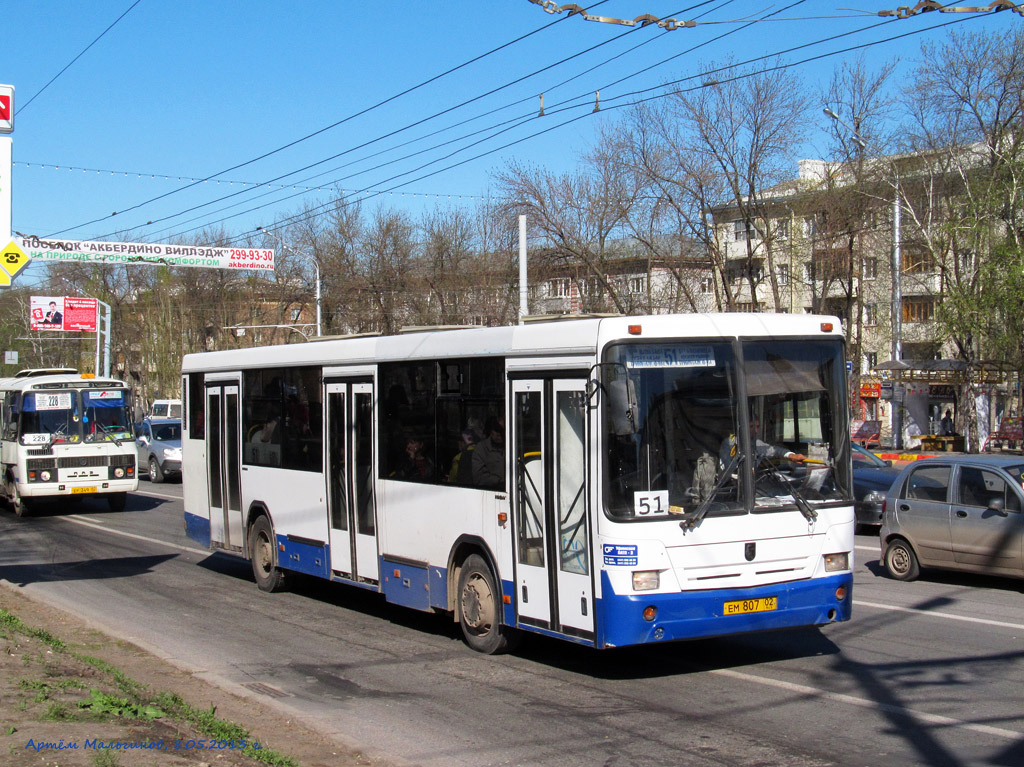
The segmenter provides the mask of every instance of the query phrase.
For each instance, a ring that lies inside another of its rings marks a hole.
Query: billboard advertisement
[[[60,296],[30,296],[31,330],[44,331],[97,332],[97,299]]]

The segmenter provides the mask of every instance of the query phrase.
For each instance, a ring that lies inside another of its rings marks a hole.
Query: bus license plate
[[[777,596],[764,597],[745,600],[729,601],[724,603],[723,615],[731,615],[751,613],[773,611],[777,609]]]
[[[85,486],[81,487],[74,487],[70,490],[72,494],[83,494],[96,493],[98,489],[94,486]]]

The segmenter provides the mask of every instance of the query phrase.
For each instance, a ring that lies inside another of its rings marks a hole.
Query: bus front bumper
[[[606,575],[602,573],[603,596],[600,607],[604,615],[604,634],[598,641],[608,647],[690,639],[767,630],[814,626],[849,620],[851,612],[853,578],[851,571],[832,576],[740,589],[618,595],[613,592]],[[654,620],[645,620],[644,613],[649,608],[654,608]]]

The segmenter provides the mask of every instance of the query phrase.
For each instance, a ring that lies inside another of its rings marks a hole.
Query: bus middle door
[[[328,477],[328,504],[331,570],[336,574],[352,580],[374,583],[379,582],[379,573],[375,513],[373,467],[373,384],[368,381],[328,381],[326,385],[326,398],[328,433],[327,467]]]
[[[512,442],[516,564],[516,590],[520,623],[583,637],[592,636],[594,629],[592,567],[586,474],[586,380],[573,378],[513,380]]]

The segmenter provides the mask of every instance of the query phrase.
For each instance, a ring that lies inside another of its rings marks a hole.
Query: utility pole
[[[875,147],[876,152],[888,162],[893,176],[893,201],[892,214],[893,226],[891,260],[892,277],[891,284],[891,351],[893,360],[899,363],[902,359],[902,297],[901,274],[901,191],[899,171],[896,165]],[[892,428],[894,448],[903,449],[903,405],[904,395],[901,381],[894,381],[892,402]],[[868,142],[861,136],[858,129],[854,128],[841,119],[832,109],[824,108],[824,114],[851,131],[855,142],[862,148],[868,146]]]

